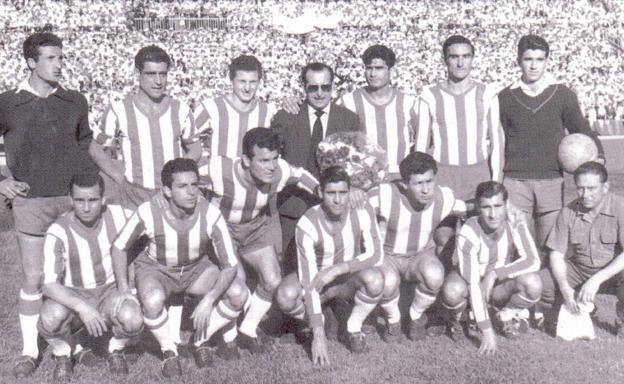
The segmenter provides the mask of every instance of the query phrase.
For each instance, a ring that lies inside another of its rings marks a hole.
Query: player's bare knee
[[[384,290],[384,280],[383,275],[379,269],[375,268],[371,268],[360,271],[358,274],[358,277],[362,283],[363,287],[368,295],[372,297],[376,297],[382,294]]]
[[[465,301],[468,294],[468,289],[467,285],[464,281],[457,279],[447,279],[444,283],[441,291],[442,297],[443,302],[450,307],[454,307]]]
[[[541,297],[542,289],[542,283],[541,279],[537,273],[528,273],[518,277],[516,280],[519,289],[528,299],[532,300],[536,300]]]
[[[24,271],[24,280],[22,283],[22,289],[25,293],[30,294],[37,294],[41,292],[42,282],[42,273],[39,271]]]
[[[400,278],[398,274],[394,271],[388,270],[384,270],[383,273],[384,286],[383,291],[383,298],[388,298],[395,297],[400,285]]]
[[[300,290],[297,286],[293,284],[288,284],[285,280],[278,288],[276,292],[276,300],[279,307],[283,312],[289,312],[295,309],[297,305],[297,300],[299,296]]]
[[[429,260],[420,264],[417,273],[421,277],[420,282],[429,290],[433,292],[439,292],[444,282],[444,268],[440,262],[436,259],[437,260]]]
[[[273,275],[268,277],[263,283],[262,286],[263,290],[271,295],[275,293],[279,286],[281,282],[281,278],[278,273],[277,275]]]
[[[70,314],[68,310],[64,308],[58,303],[53,303],[48,301],[41,307],[40,314],[40,320],[42,328],[49,333],[56,333],[60,331],[67,320]]]
[[[134,335],[138,334],[141,330],[143,326],[143,314],[140,306],[136,303],[130,300],[126,300],[121,306],[116,316],[118,321],[122,327],[125,334],[130,335]]]
[[[147,317],[152,318],[158,316],[164,307],[164,304],[166,299],[164,291],[160,290],[149,290],[151,291],[143,292],[139,291],[140,300],[143,307],[144,312]]]
[[[235,279],[232,283],[228,289],[226,293],[226,299],[229,303],[232,308],[238,309],[242,309],[248,299],[249,295],[249,290],[245,284],[241,280]]]

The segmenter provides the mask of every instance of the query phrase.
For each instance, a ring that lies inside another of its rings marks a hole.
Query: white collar
[[[41,98],[45,97],[41,95],[30,85],[29,81],[29,77],[20,82],[16,90],[16,93],[19,93],[21,91],[26,91],[38,97],[43,97]],[[54,93],[58,90],[59,87],[57,86],[50,92],[48,96]]]
[[[308,108],[308,112],[309,116],[314,116],[317,110],[308,103],[307,102]],[[320,110],[324,112],[324,114],[320,116],[328,116],[329,114],[329,113],[331,102],[324,108]]]
[[[510,87],[512,89],[520,88],[524,93],[530,96],[536,96],[540,94],[547,88],[550,86],[558,83],[552,74],[547,71],[539,81],[537,90],[532,90],[527,83],[524,82],[521,77],[513,83]]]

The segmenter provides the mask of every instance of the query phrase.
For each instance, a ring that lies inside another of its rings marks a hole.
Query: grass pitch
[[[199,371],[191,359],[182,359],[184,375],[174,382],[195,383],[448,383],[620,383],[624,378],[624,341],[614,337],[615,297],[600,295],[597,302],[598,314],[595,322],[598,339],[590,342],[580,341],[566,342],[533,330],[514,341],[498,337],[499,350],[495,356],[484,358],[477,356],[477,340],[469,341],[459,344],[453,343],[447,336],[429,337],[424,342],[414,343],[405,339],[398,345],[387,345],[375,334],[367,336],[371,351],[363,355],[351,355],[342,343],[330,342],[331,365],[327,367],[313,367],[305,348],[295,344],[276,344],[271,353],[260,357],[245,355],[241,360],[228,362],[217,359],[213,367]],[[22,380],[15,380],[11,373],[12,366],[21,349],[21,339],[18,327],[17,298],[21,276],[16,239],[11,229],[10,212],[4,209],[0,214],[0,282],[0,383],[50,383],[53,364],[47,351],[42,363],[33,377]],[[143,339],[145,352],[140,353],[137,361],[130,365],[130,375],[121,379],[110,376],[104,361],[97,368],[76,367],[72,383],[138,383],[169,382],[160,376],[160,363],[153,339],[146,334]],[[611,175],[612,190],[624,193],[624,175]],[[567,189],[567,196],[572,196],[573,190]]]

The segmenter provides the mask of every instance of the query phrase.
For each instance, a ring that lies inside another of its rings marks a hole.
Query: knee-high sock
[[[223,339],[225,343],[233,342],[236,338],[238,334],[237,326],[236,321],[232,321],[232,322],[224,327],[223,335]]]
[[[350,316],[347,322],[347,332],[352,333],[361,332],[362,325],[366,318],[373,310],[377,305],[379,301],[380,297],[372,297],[368,296],[365,292],[359,291],[355,293],[354,301],[354,305]]]
[[[64,356],[71,357],[71,347],[67,340],[63,338],[59,337],[46,337],[45,339],[47,343],[51,346],[52,350],[52,354],[55,356]]]
[[[304,302],[299,302],[295,308],[292,311],[286,312],[287,315],[292,317],[298,320],[302,320],[302,322],[305,318],[305,307],[303,303]]]
[[[42,303],[42,296],[41,292],[33,293],[27,293],[20,289],[18,304],[19,320],[23,343],[22,355],[29,356],[34,358],[38,358],[39,352],[37,343],[38,335],[37,325],[39,318],[39,313]]]
[[[127,345],[130,340],[130,337],[114,336],[110,339],[108,347],[108,352],[111,353],[115,351],[122,351]]]
[[[219,330],[236,319],[241,312],[230,307],[222,299],[213,310],[211,314],[208,327],[202,331],[196,330],[194,344],[198,346],[209,340],[212,335]]]
[[[397,291],[396,295],[388,299],[384,299],[380,304],[381,307],[386,314],[388,324],[395,324],[400,322],[401,316],[399,308],[399,292]]]
[[[177,344],[181,344],[181,323],[182,319],[183,305],[179,305],[172,305],[167,309],[168,315],[167,326],[169,327],[169,331],[171,335],[172,340]]]
[[[446,309],[447,312],[449,317],[455,319],[459,320],[467,305],[467,300],[464,299],[458,304],[454,306],[450,306],[446,305],[448,304],[442,303],[442,307]]]
[[[415,320],[419,319],[429,306],[430,306],[434,303],[436,299],[435,295],[429,293],[423,292],[422,288],[417,286],[415,289],[414,299],[410,307],[409,313],[411,320]]]
[[[239,328],[239,331],[251,337],[257,337],[256,330],[263,316],[267,313],[271,306],[271,297],[263,297],[259,295],[257,289],[251,297],[249,301],[249,308]]]
[[[168,317],[167,310],[163,308],[161,312],[156,318],[152,319],[144,316],[144,323],[146,327],[150,330],[156,339],[158,341],[162,351],[172,350],[177,356],[177,348],[175,343],[171,335],[169,326],[167,322]]]

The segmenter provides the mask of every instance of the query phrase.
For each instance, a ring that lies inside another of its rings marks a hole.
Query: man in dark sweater
[[[527,214],[535,217],[535,234],[538,247],[543,247],[546,237],[553,226],[558,212],[563,206],[563,179],[557,156],[558,146],[567,129],[569,133],[583,133],[593,138],[597,144],[600,156],[604,159],[601,143],[590,128],[580,109],[576,94],[566,86],[555,82],[546,71],[549,53],[549,44],[542,38],[535,35],[526,35],[521,38],[518,44],[518,63],[522,71],[522,78],[499,93],[499,98],[501,122],[505,133],[505,149],[504,184],[509,192],[511,202]]]
[[[31,75],[16,88],[0,95],[0,132],[4,137],[8,167],[12,176],[0,179],[0,193],[12,201],[14,219],[24,275],[18,301],[18,309],[23,342],[23,351],[14,368],[14,376],[25,377],[33,373],[38,364],[37,325],[41,303],[41,280],[43,259],[44,235],[49,225],[62,213],[72,207],[68,192],[71,177],[76,173],[96,170],[88,154],[88,148],[93,136],[88,124],[88,108],[86,98],[77,92],[64,89],[58,83],[61,77],[62,61],[62,41],[52,33],[35,33],[27,38],[23,45],[24,55]]]

